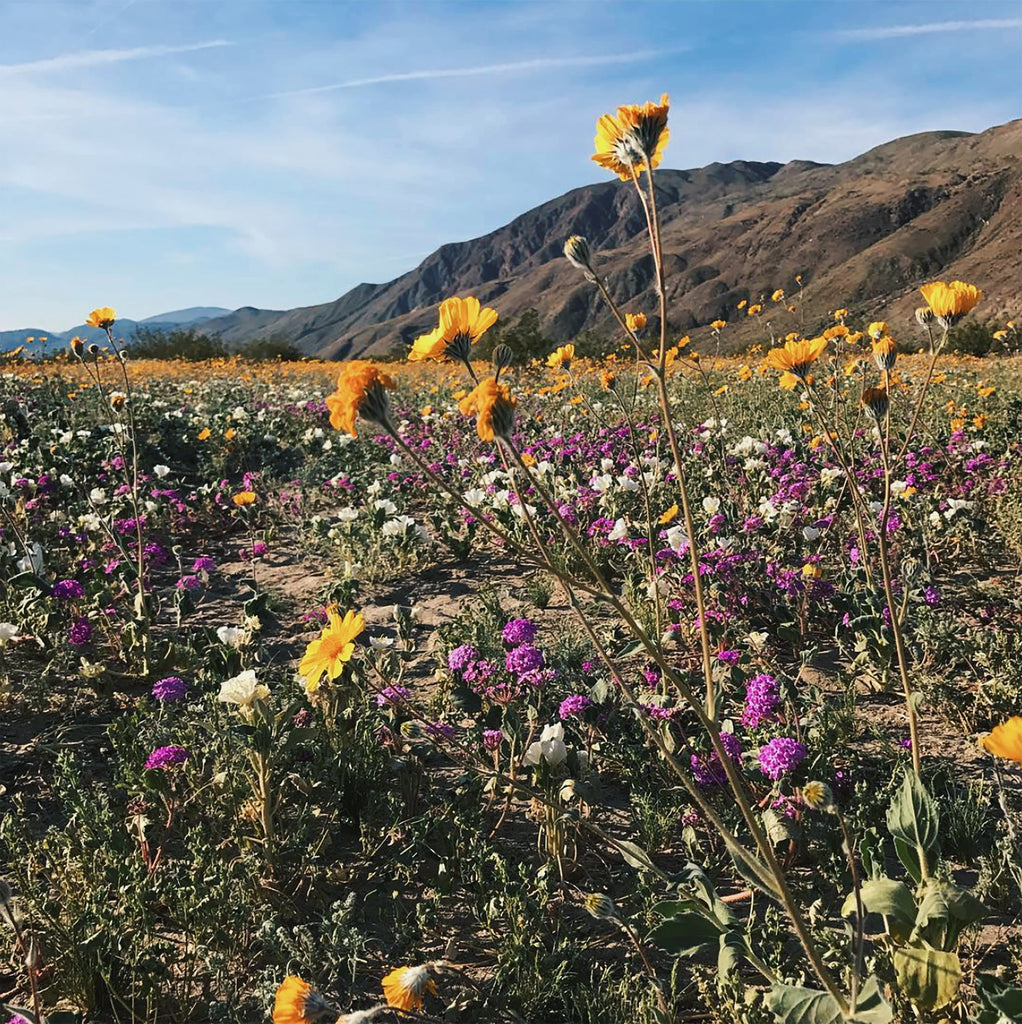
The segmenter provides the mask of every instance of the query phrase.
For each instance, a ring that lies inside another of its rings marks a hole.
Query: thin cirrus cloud
[[[109,65],[118,63],[197,51],[233,45],[229,40],[217,40],[178,46],[156,45],[136,47],[128,49],[105,49],[81,51],[22,63],[0,65],[0,75],[35,74],[43,72],[56,72]]]
[[[876,40],[934,34],[984,30],[1022,29],[1022,18],[959,20],[907,25],[881,26],[854,29],[838,30],[832,34],[840,38],[860,40]]]
[[[349,80],[325,85],[277,92],[263,98],[274,98],[323,93],[395,82],[478,76],[555,68],[582,67],[633,63],[683,51],[682,47],[666,50],[646,50],[620,54],[574,57],[539,58],[480,66],[440,69],[428,69],[406,72],[400,72]]]

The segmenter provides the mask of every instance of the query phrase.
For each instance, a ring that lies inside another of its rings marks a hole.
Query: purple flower
[[[492,752],[498,750],[504,739],[502,730],[485,730],[483,734],[483,745],[485,750]]]
[[[454,726],[449,723],[442,722],[426,723],[425,729],[426,733],[433,739],[453,739],[456,734],[456,730]]]
[[[940,603],[940,594],[938,590],[931,586],[927,586],[924,591],[924,601],[927,606],[932,607],[937,607]]]
[[[509,621],[504,627],[502,633],[502,638],[505,643],[512,646],[516,646],[524,644],[530,644],[534,639],[538,631],[537,625],[527,619],[521,618]]]
[[[755,728],[773,718],[779,703],[779,696],[777,682],[773,676],[763,673],[754,677],[746,683],[746,699],[741,721],[746,728]]]
[[[448,669],[453,672],[457,672],[463,670],[479,658],[479,651],[473,646],[469,644],[465,644],[451,650],[448,655]]]
[[[266,555],[269,549],[268,545],[262,541],[255,541],[252,546],[251,552],[253,557],[257,558]]]
[[[187,687],[183,679],[173,676],[161,679],[154,683],[152,690],[153,699],[164,702],[172,702],[181,700],[185,695]]]
[[[72,579],[65,579],[57,582],[53,584],[52,591],[53,596],[62,601],[70,600],[80,598],[84,596],[84,587],[79,581]]]
[[[807,749],[804,744],[793,738],[787,737],[778,737],[771,740],[760,749],[759,756],[759,765],[761,770],[771,779],[776,781],[799,765],[807,755]]]
[[[309,709],[301,709],[293,716],[292,723],[295,728],[308,728],[312,726],[314,722],[314,717],[312,713]]]
[[[216,563],[214,559],[207,555],[202,555],[195,559],[191,571],[196,574],[201,573],[210,573],[216,570]]]
[[[719,650],[716,656],[719,661],[724,664],[733,667],[737,665],[741,656],[739,650]]]
[[[505,665],[508,672],[514,675],[521,676],[540,669],[544,666],[544,658],[542,652],[537,648],[526,642],[506,653]]]
[[[562,721],[568,718],[584,713],[588,708],[593,706],[593,702],[589,697],[579,694],[573,694],[564,699],[560,705],[559,712],[559,716]]]
[[[174,746],[167,746],[154,749],[144,765],[147,770],[169,770],[175,766],[184,763],[189,757],[188,751],[182,747]]]
[[[392,685],[385,688],[376,695],[377,706],[381,708],[388,704],[396,704],[407,701],[410,696],[410,692],[406,687]]]
[[[728,778],[715,750],[707,757],[692,754],[690,762],[693,774],[698,784],[705,787],[723,785]],[[742,744],[738,737],[728,732],[722,732],[720,736],[721,744],[730,760],[734,762],[740,759],[742,752]]]
[[[20,1014],[16,1014],[7,1021],[7,1024],[29,1024],[29,1021]]]
[[[87,644],[91,638],[91,627],[87,618],[83,616],[79,616],[73,623],[70,628],[68,635],[68,642],[75,647],[81,647]]]

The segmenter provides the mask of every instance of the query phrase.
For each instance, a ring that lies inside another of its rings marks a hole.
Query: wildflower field
[[[564,247],[585,285],[604,294],[620,327],[621,352],[598,363],[575,359],[570,344],[529,366],[503,345],[487,365],[472,350],[501,313],[472,298],[448,298],[404,363],[135,363],[118,342],[115,310],[93,311],[110,343],[43,364],[9,360],[0,379],[0,1007],[17,1021],[239,1021],[748,1022],[1010,1022],[1022,1019],[1022,596],[1018,587],[1022,540],[1022,360],[950,356],[948,334],[982,304],[982,282],[924,283],[916,322],[896,325],[814,305],[809,273],[735,310],[762,321],[762,346],[742,357],[718,357],[727,322],[672,338],[668,309],[619,310],[599,275],[599,257],[576,235]],[[640,190],[658,275],[662,268],[653,180],[667,139],[667,98],[599,119],[596,160]]]

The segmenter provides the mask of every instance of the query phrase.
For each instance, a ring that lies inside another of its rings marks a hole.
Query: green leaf
[[[916,921],[917,906],[910,889],[902,882],[883,877],[863,882],[860,891],[863,905],[867,913],[883,914],[888,920],[897,941],[906,941]],[[850,916],[856,910],[855,892],[848,895],[841,909],[842,916]]]
[[[764,828],[771,843],[776,846],[793,838],[793,832],[786,818],[771,809],[767,809],[762,815]]]
[[[904,779],[887,812],[887,825],[894,838],[899,858],[917,881],[928,874],[936,864],[939,854],[939,816],[935,803],[923,785],[913,773],[906,772]]]
[[[687,911],[669,918],[658,925],[649,933],[648,940],[668,952],[682,956],[691,956],[718,942],[722,931],[715,921],[698,912]]]
[[[828,992],[774,984],[767,996],[767,1005],[782,1024],[845,1024],[850,1021],[859,1024],[890,1024],[894,1015],[890,1006],[881,995],[877,979],[871,976],[862,987],[855,1006],[850,1016],[846,1016],[837,1002]]]
[[[1022,1020],[1022,988],[1016,987],[996,976],[984,973],[976,973],[976,988],[981,1004],[986,1008],[997,1012],[1006,1022]]]
[[[637,845],[628,841],[615,840],[614,843],[621,853],[625,861],[634,868],[659,873],[659,870],[652,861],[647,852]]]
[[[961,932],[966,926],[982,919],[986,913],[984,905],[966,890],[950,882],[930,879],[925,887],[917,915],[915,936],[938,949],[947,950],[955,948]]]
[[[896,950],[893,959],[899,987],[902,993],[923,1009],[935,1009],[944,1006],[955,997],[962,979],[962,973],[959,959],[956,953],[935,950],[920,943],[911,943]]]
[[[875,976],[870,976],[860,989],[852,1015],[851,1020],[860,1024],[890,1024],[894,1017],[893,1010],[883,997],[880,991],[879,982]]]
[[[729,931],[720,935],[717,969],[718,973],[718,985],[722,984],[737,976],[738,968],[745,950],[745,944],[741,935],[733,931]]]

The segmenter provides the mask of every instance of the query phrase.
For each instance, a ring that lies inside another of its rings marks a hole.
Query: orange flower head
[[[651,168],[658,167],[669,138],[667,124],[669,104],[668,94],[662,94],[659,104],[650,101],[643,105],[618,106],[616,115],[605,114],[599,118],[594,142],[595,154],[591,158],[601,166],[616,173],[621,180],[628,181],[645,171],[647,159]]]
[[[776,289],[771,296],[771,301],[776,303],[784,300],[785,296],[783,289]]]
[[[496,382],[495,378],[487,377],[459,402],[459,409],[463,415],[476,415],[478,437],[485,441],[493,441],[496,436],[509,437],[514,424],[514,408],[517,401],[511,396],[509,385]]]
[[[956,323],[970,311],[983,297],[983,292],[976,286],[959,281],[947,283],[941,281],[927,284],[921,287],[920,291],[931,310],[943,327],[948,328]]]
[[[105,330],[112,326],[116,319],[116,311],[111,307],[100,307],[91,311],[86,320],[86,325]]]
[[[826,338],[819,337],[808,340],[789,341],[781,348],[772,349],[765,358],[765,365],[773,369],[779,370],[801,380],[805,380],[810,366],[822,354],[828,343]]]
[[[574,357],[574,344],[569,344],[559,347],[547,357],[547,367],[557,370],[563,367],[567,369]]]
[[[315,988],[296,976],[288,976],[277,989],[273,1013],[273,1024],[311,1024],[324,1016],[336,1016],[337,1010],[322,997]]]
[[[679,513],[679,506],[675,503],[660,516],[658,520],[659,525],[667,525],[676,518]]]
[[[352,437],[357,437],[356,421],[359,416],[381,424],[389,423],[389,403],[384,389],[396,387],[393,379],[368,360],[352,360],[344,363],[338,378],[337,390],[325,399],[330,413],[330,424],[337,430],[345,429]]]
[[[842,321],[848,316],[849,312],[847,308],[840,308],[835,310],[833,315],[835,320]]]
[[[257,496],[255,492],[248,490],[235,493],[232,498],[234,505],[239,507],[253,504],[256,500]]]
[[[889,397],[886,388],[871,387],[864,391],[861,398],[861,404],[867,413],[878,422],[886,416],[889,406]]]
[[[1022,763],[1022,717],[1016,716],[997,726],[988,734],[980,739],[979,743],[982,748],[998,757]]]
[[[436,994],[436,984],[430,975],[430,967],[427,965],[415,967],[403,967],[392,970],[382,980],[383,992],[388,1005],[394,1008],[408,1012],[421,1009],[426,992]]]
[[[890,328],[887,322],[883,321],[876,321],[869,324],[866,332],[873,341],[879,338],[890,333]]]
[[[364,616],[348,610],[343,618],[333,608],[329,613],[328,625],[323,629],[319,637],[310,642],[299,666],[298,672],[305,680],[306,690],[310,695],[316,692],[323,674],[331,681],[340,676],[344,666],[351,658],[355,650],[354,639],[364,630]]]
[[[894,339],[887,335],[881,335],[872,340],[872,351],[874,360],[878,368],[882,371],[890,371],[895,364],[897,356],[897,347]]]
[[[751,317],[757,315],[762,312],[762,304],[756,303],[749,306],[747,310],[747,315]]]
[[[726,320],[718,319],[710,323],[711,330],[718,334],[727,324]]]
[[[419,361],[429,359],[440,361],[449,356],[468,362],[471,352],[471,347],[499,318],[494,308],[482,307],[478,299],[471,296],[465,299],[454,297],[444,300],[439,307],[439,327],[416,339],[409,354],[410,361]]]
[[[640,312],[638,313],[625,313],[625,320],[626,327],[633,333],[638,333],[646,327],[647,321],[647,317],[645,313]]]

